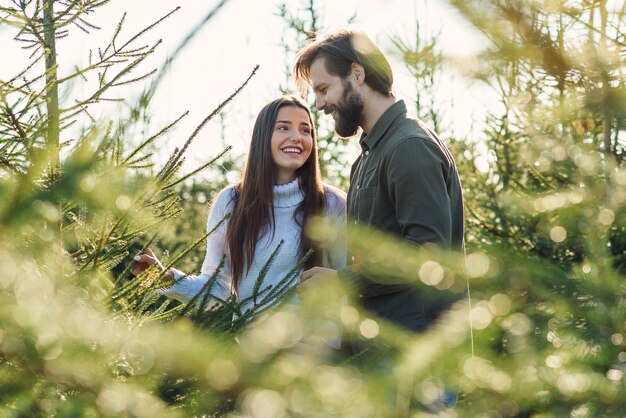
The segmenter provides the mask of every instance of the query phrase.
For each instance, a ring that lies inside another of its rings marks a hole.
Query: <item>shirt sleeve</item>
[[[210,212],[207,223],[207,232],[216,229],[207,238],[206,242],[207,246],[200,276],[188,275],[178,269],[172,269],[174,276],[174,284],[169,288],[161,291],[162,295],[187,303],[200,292],[215,273],[224,256],[225,263],[218,273],[217,277],[209,291],[213,305],[219,300],[224,300],[230,296],[231,283],[232,279],[231,272],[231,264],[229,259],[226,238],[228,222],[225,218],[232,212],[233,207],[232,198],[235,190],[231,187],[221,191],[215,200]]]
[[[403,140],[391,151],[387,165],[386,173],[387,179],[387,190],[390,199],[394,204],[397,221],[401,228],[401,236],[406,242],[416,245],[422,245],[426,243],[434,243],[448,249],[451,244],[451,205],[446,186],[446,177],[449,169],[448,162],[438,144],[427,138],[414,137]]]

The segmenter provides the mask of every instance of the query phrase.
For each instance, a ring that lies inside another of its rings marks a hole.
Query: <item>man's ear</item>
[[[365,77],[365,71],[364,67],[360,64],[352,62],[351,67],[351,75],[355,80],[358,85],[360,85],[364,83]]]

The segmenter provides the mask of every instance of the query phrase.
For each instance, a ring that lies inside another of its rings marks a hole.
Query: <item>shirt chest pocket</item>
[[[375,186],[376,187],[368,187],[357,189],[356,207],[357,211],[356,216],[359,221],[365,222],[371,225],[375,225],[376,216],[379,211],[380,198],[379,193],[379,187]]]

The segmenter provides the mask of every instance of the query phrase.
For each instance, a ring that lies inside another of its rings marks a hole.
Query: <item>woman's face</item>
[[[300,107],[287,105],[280,108],[277,115],[271,139],[271,149],[273,162],[277,184],[286,184],[292,181],[296,178],[296,170],[303,166],[311,154],[313,146],[313,138],[312,136],[313,128],[307,112]]]

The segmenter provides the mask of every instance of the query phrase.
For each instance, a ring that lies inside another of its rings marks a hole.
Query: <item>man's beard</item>
[[[336,112],[335,121],[335,130],[340,137],[349,137],[356,134],[362,122],[362,113],[364,105],[363,101],[359,94],[355,91],[347,78],[342,81],[343,87],[343,92],[342,97],[336,105],[325,111],[328,113]]]

